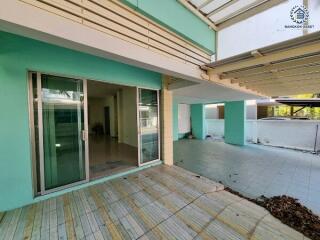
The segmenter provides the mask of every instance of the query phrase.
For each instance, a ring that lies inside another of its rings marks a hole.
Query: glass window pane
[[[81,138],[81,133],[84,128],[83,113],[83,85],[82,80],[78,80],[66,78],[47,75],[42,75],[41,79],[42,87],[42,105],[43,127],[44,168],[45,182],[45,189],[47,190],[76,182],[85,179],[85,168],[84,143]]]
[[[141,164],[149,162],[155,160],[159,159],[159,141],[158,110],[158,95],[157,91],[153,90],[143,89],[139,89],[139,107],[140,141],[140,162]]]

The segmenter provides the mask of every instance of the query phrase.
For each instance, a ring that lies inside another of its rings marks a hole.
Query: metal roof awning
[[[238,1],[232,0],[178,0],[197,15],[200,17],[216,30],[222,29],[250,17],[266,10],[285,1],[286,0],[242,0]]]
[[[311,99],[277,99],[276,102],[290,106],[297,107],[312,107],[310,108],[316,107],[320,107],[320,98],[315,98]]]
[[[320,31],[307,35],[259,49],[232,57],[214,62],[202,67],[207,69],[213,73],[219,75],[221,80],[229,79],[231,83],[239,85],[268,96],[282,96],[309,93],[320,93]]]

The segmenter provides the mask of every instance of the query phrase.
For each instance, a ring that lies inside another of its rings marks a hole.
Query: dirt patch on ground
[[[311,210],[299,203],[297,199],[284,195],[280,196],[276,196],[269,198],[262,196],[256,199],[252,199],[244,196],[240,193],[226,187],[225,190],[244,198],[261,206],[268,210],[270,213],[272,215],[278,219],[283,223],[303,234],[307,237],[313,240],[320,240],[320,217],[312,212]]]

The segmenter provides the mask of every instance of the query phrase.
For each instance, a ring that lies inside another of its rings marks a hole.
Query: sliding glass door
[[[32,104],[36,110],[34,115],[35,129],[35,139],[37,162],[37,169],[38,181],[40,181],[38,192],[42,194],[62,188],[68,185],[88,180],[87,167],[87,134],[85,120],[85,102],[86,100],[84,92],[85,80],[67,78],[37,73],[33,73],[32,77],[33,90],[34,101],[38,104]]]
[[[159,146],[160,148],[159,119],[159,95],[157,90],[144,89],[140,88],[138,90],[138,126],[139,154],[139,165],[141,165],[160,159]]]

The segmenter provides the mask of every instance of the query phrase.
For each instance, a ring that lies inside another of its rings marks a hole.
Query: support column
[[[173,141],[175,141],[179,140],[179,106],[178,102],[177,102],[173,100],[173,120],[172,118],[173,124]]]
[[[197,139],[205,139],[206,132],[205,129],[205,109],[203,104],[192,104],[191,107],[191,128],[193,136]]]
[[[224,128],[225,143],[227,143],[237,145],[245,145],[245,136],[246,114],[246,106],[245,101],[234,101],[232,102],[226,102],[225,105],[224,115],[225,119],[225,130]]]
[[[166,76],[163,76],[162,82],[161,99],[161,133],[162,139],[161,144],[162,160],[165,162],[163,163],[170,166],[173,165],[173,101],[172,92],[168,89],[168,85],[170,81],[170,77]]]

